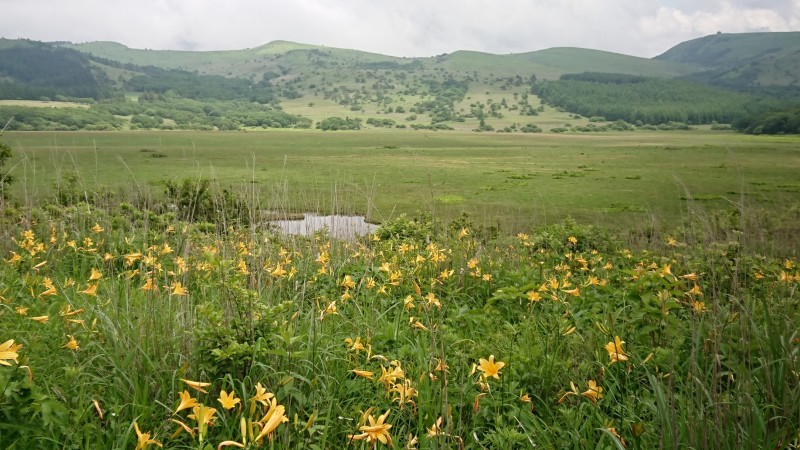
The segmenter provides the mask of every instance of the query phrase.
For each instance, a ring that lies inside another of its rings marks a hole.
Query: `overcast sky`
[[[356,49],[398,56],[428,56],[460,50],[473,50],[502,54],[523,52],[561,46],[592,48],[647,57],[657,56],[679,42],[718,32],[800,31],[800,0],[450,0],[281,0],[0,0],[0,37],[37,40],[83,42],[100,40],[115,41],[134,48],[194,50],[218,50],[250,48],[275,40],[286,40],[310,44]]]

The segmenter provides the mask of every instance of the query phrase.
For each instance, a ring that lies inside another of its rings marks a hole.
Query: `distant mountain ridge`
[[[800,32],[772,33],[718,34],[684,42],[651,59],[591,49],[560,47],[523,53],[501,55],[464,50],[432,57],[411,58],[390,56],[356,50],[319,46],[286,41],[275,41],[253,48],[223,51],[191,51],[134,49],[115,42],[94,42],[79,44],[65,42],[39,43],[33,41],[0,39],[0,98],[34,98],[39,91],[44,98],[62,94],[74,97],[105,97],[114,92],[136,91],[165,92],[173,81],[181,85],[180,96],[191,90],[193,97],[274,99],[273,92],[263,93],[278,83],[283,86],[278,94],[292,99],[303,94],[303,90],[324,80],[339,79],[361,80],[362,84],[377,71],[404,71],[427,77],[455,77],[474,83],[478,80],[555,80],[564,74],[583,73],[613,73],[661,78],[682,78],[735,90],[800,95]],[[310,81],[305,87],[295,84],[300,80]],[[255,87],[261,90],[255,94],[248,92]],[[210,94],[202,92],[208,86]]]
[[[717,34],[681,43],[655,58],[656,60],[698,65],[706,69],[687,77],[693,80],[726,87],[742,89],[775,86],[782,86],[800,88],[800,32],[771,32],[769,33]]]

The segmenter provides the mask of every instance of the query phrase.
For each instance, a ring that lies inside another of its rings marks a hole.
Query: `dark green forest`
[[[99,99],[111,96],[112,92],[102,72],[93,70],[89,58],[85,55],[75,50],[53,47],[47,44],[26,40],[23,45],[0,48],[0,99],[38,99],[43,97],[54,98],[58,95],[67,97]]]
[[[653,78],[607,73],[564,74],[558,81],[537,81],[532,90],[544,101],[556,107],[588,117],[601,116],[611,121],[622,120],[629,122],[655,125],[672,122],[681,122],[695,124],[706,124],[714,122],[728,123],[745,115],[760,112],[778,104],[777,100],[740,93],[682,80]]]
[[[0,122],[5,124],[13,117],[8,126],[8,130],[31,131],[39,131],[110,130],[120,129],[124,123],[120,116],[131,116],[131,129],[142,129],[237,130],[244,127],[283,128],[310,128],[313,123],[310,119],[290,114],[271,106],[245,101],[200,100],[186,99],[156,94],[143,94],[137,102],[104,101],[96,103],[87,108],[36,108],[17,106],[8,106],[0,108]]]
[[[5,46],[0,49],[0,99],[23,99],[28,100],[51,99],[86,99],[101,100],[120,95],[120,89],[130,92],[164,94],[193,99],[241,100],[262,103],[277,103],[278,99],[266,77],[261,82],[253,83],[249,80],[211,75],[200,75],[192,72],[126,64],[82,53],[72,49],[52,46],[41,42],[25,41],[23,45]],[[132,75],[118,87],[106,74],[102,66],[127,71]]]
[[[769,111],[758,114],[746,116],[734,121],[732,125],[734,129],[750,134],[800,134],[800,105],[790,109],[774,110]]]
[[[334,101],[349,111],[361,113],[374,106],[378,113],[408,114],[404,121],[371,117],[365,123],[370,127],[448,130],[458,122],[477,119],[479,132],[512,132],[538,129],[534,123],[524,130],[523,121],[495,129],[493,121],[514,114],[537,116],[544,106],[528,102],[529,93],[536,94],[542,102],[574,116],[590,117],[591,124],[550,128],[553,132],[581,131],[590,132],[642,129],[687,129],[689,125],[735,123],[734,130],[756,134],[797,133],[796,114],[800,93],[792,63],[796,58],[790,32],[776,48],[764,46],[776,39],[773,35],[722,36],[685,43],[656,59],[693,63],[717,55],[720,61],[678,78],[660,78],[627,74],[592,72],[562,74],[558,80],[538,79],[527,67],[518,68],[524,75],[499,76],[480,65],[483,56],[473,55],[470,62],[483,70],[450,70],[438,66],[431,68],[421,58],[402,63],[395,61],[351,61],[350,70],[330,69],[298,59],[283,63],[289,53],[246,60],[253,71],[240,77],[209,74],[202,66],[180,66],[185,70],[120,62],[53,43],[0,39],[0,100],[50,100],[80,102],[88,107],[63,109],[0,106],[0,121],[15,118],[10,130],[65,130],[164,129],[229,130],[250,127],[281,128],[312,128],[313,120],[284,112],[280,101],[308,97],[310,107],[316,98]],[[467,93],[479,83],[502,90],[500,102],[492,98],[471,101]],[[324,118],[318,129],[359,129],[363,124],[339,117]],[[717,46],[733,45],[731,39],[744,44],[752,40],[757,44],[715,54]],[[159,64],[158,59],[145,59],[143,64]],[[770,76],[783,82],[762,82]],[[404,97],[418,97],[413,103],[404,101]],[[417,114],[424,115],[424,123],[417,123]],[[313,59],[321,51],[313,50],[308,56]],[[769,58],[761,56],[766,47]]]

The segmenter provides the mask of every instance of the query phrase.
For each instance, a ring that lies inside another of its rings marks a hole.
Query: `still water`
[[[377,229],[377,225],[371,224],[366,222],[364,216],[349,216],[335,215],[321,216],[314,214],[306,213],[303,219],[295,220],[278,220],[272,221],[269,223],[287,234],[302,235],[310,235],[327,228],[330,236],[335,238],[351,240],[358,236],[369,234],[373,232]]]

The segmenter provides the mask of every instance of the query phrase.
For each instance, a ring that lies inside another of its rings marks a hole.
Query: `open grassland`
[[[800,151],[797,137],[752,137],[712,131],[534,135],[384,130],[348,132],[296,130],[252,132],[138,132],[6,133],[3,138],[15,151],[6,167],[14,178],[9,200],[0,203],[0,448],[9,449],[312,449],[653,449],[791,449],[800,447],[800,329],[798,244]],[[338,241],[324,231],[311,236],[286,236],[258,220],[265,211],[361,213],[382,224],[372,235]]]
[[[41,107],[44,108],[89,108],[90,104],[72,102],[50,101],[28,100],[0,100],[0,107],[7,106]]]
[[[159,197],[165,180],[208,179],[222,187],[252,191],[263,209],[278,210],[358,213],[380,223],[405,212],[428,211],[448,220],[466,211],[478,224],[515,232],[533,226],[559,222],[569,215],[581,222],[615,227],[676,226],[698,211],[758,208],[780,211],[797,205],[800,182],[800,141],[795,137],[756,137],[712,131],[536,135],[380,130],[352,132],[289,131],[241,132],[7,133],[6,141],[15,149],[15,159],[8,163],[17,182],[13,186],[13,197],[29,203],[53,196],[55,187],[62,190],[70,177],[79,192],[134,192]]]
[[[384,224],[374,235],[352,242],[335,241],[323,233],[309,238],[280,236],[267,229],[190,223],[123,204],[106,206],[78,201],[74,204],[2,210],[0,234],[0,447],[8,449],[143,449],[159,447],[179,449],[265,448],[296,449],[387,448],[420,449],[629,448],[756,449],[797,448],[800,417],[798,291],[800,275],[797,258],[752,253],[742,245],[750,235],[730,227],[727,240],[701,242],[688,232],[653,242],[645,250],[631,250],[602,231],[569,223],[488,238],[466,219],[447,225],[435,220],[396,220]]]

